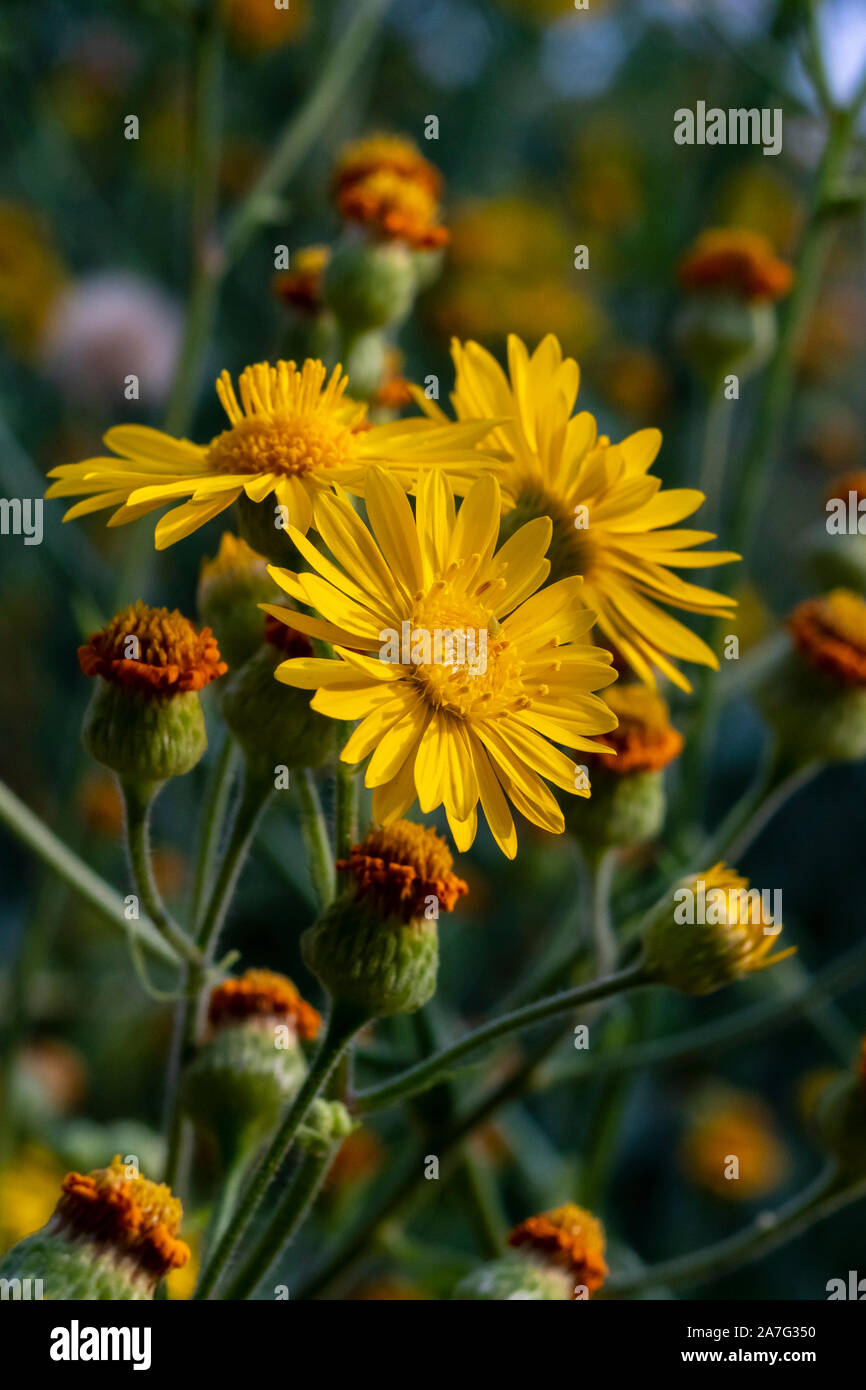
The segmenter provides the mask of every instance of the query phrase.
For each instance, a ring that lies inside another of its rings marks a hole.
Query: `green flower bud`
[[[674,326],[674,336],[682,354],[711,389],[720,385],[726,375],[735,373],[742,379],[760,369],[772,354],[776,340],[776,316],[772,305],[764,301],[747,301],[733,295],[711,293],[693,295],[680,311]]]
[[[461,1280],[452,1296],[454,1300],[477,1301],[487,1300],[500,1301],[570,1301],[572,1297],[571,1281],[564,1270],[546,1267],[537,1261],[515,1254],[484,1264]]]
[[[467,886],[451,872],[453,861],[446,844],[434,831],[408,822],[397,822],[369,834],[337,868],[352,880],[349,887],[302,938],[303,960],[335,1000],[347,1004],[370,1018],[415,1012],[435,993],[438,969],[438,911],[450,911]]]
[[[245,752],[253,777],[273,779],[275,767],[282,765],[290,769],[319,767],[330,759],[335,751],[335,722],[311,709],[307,692],[286,685],[274,676],[279,666],[289,658],[313,654],[312,644],[303,634],[268,616],[265,621],[265,640],[252,657],[228,677],[224,687],[222,706],[226,722]]]
[[[322,1157],[326,1156],[334,1145],[343,1141],[354,1129],[356,1123],[343,1103],[338,1101],[329,1101],[319,1098],[314,1101],[297,1134],[297,1143],[306,1153]]]
[[[604,699],[618,719],[618,727],[599,739],[600,743],[614,750],[614,757],[606,754],[589,755],[586,773],[590,794],[588,799],[569,798],[566,809],[566,824],[579,840],[603,849],[640,844],[654,837],[661,830],[666,809],[663,769],[682,751],[683,739],[670,723],[667,705],[656,692],[642,685],[618,682],[606,691]]]
[[[325,273],[324,284],[325,303],[334,313],[345,330],[360,333],[398,323],[408,315],[416,293],[417,285],[412,253],[402,241],[370,242],[361,238],[348,240],[334,253]]]
[[[866,757],[866,600],[849,590],[841,589],[799,605],[788,622],[795,644],[769,672],[758,694],[758,705],[773,728],[787,757],[795,765],[815,761],[856,761]]]
[[[262,624],[259,603],[273,601],[278,591],[267,573],[267,561],[243,540],[225,531],[221,538],[217,557],[202,561],[198,585],[197,604],[199,615],[215,633],[222,655],[232,671],[251,657],[261,644]]]
[[[302,558],[290,538],[286,529],[286,521],[291,522],[291,517],[286,516],[285,509],[272,495],[260,503],[252,502],[244,493],[236,501],[238,528],[242,537],[251,548],[271,563],[296,570],[302,567]]]
[[[847,1176],[854,1178],[866,1176],[866,1042],[861,1049],[856,1069],[829,1082],[818,1094],[812,1118],[812,1124],[824,1148],[836,1159]]]
[[[529,1218],[513,1229],[508,1242],[519,1253],[484,1265],[462,1281],[455,1291],[454,1298],[478,1300],[566,1300],[587,1299],[602,1285],[608,1271],[604,1257],[605,1237],[601,1223],[590,1213],[573,1203],[566,1203],[560,1207]]]
[[[368,400],[377,392],[385,377],[388,365],[388,346],[382,331],[372,330],[352,338],[343,351],[343,365],[349,379],[352,396],[357,399]]]
[[[248,970],[242,977],[225,981],[211,992],[208,1015],[209,1036],[183,1075],[182,1092],[183,1106],[196,1123],[216,1137],[225,1164],[273,1130],[285,1107],[301,1087],[308,1067],[300,1042],[317,1036],[321,1021],[319,1013],[302,999],[294,985],[287,977],[265,970]]]

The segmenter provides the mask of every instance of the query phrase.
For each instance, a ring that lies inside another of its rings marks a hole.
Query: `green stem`
[[[175,966],[179,965],[179,954],[161,935],[152,921],[143,917],[133,921],[127,920],[124,899],[117,893],[46,826],[4,783],[0,782],[0,821],[85,901],[96,910],[105,921],[127,934],[132,930],[139,942],[155,959]]]
[[[317,84],[300,109],[287,125],[265,167],[229,224],[226,236],[226,259],[230,264],[241,253],[258,225],[273,216],[275,201],[324,130],[370,48],[389,0],[356,0],[352,17],[330,50],[330,55],[321,69]]]
[[[120,783],[125,805],[125,828],[128,853],[134,881],[140,901],[148,915],[164,938],[177,954],[190,964],[200,964],[201,956],[195,945],[174,921],[163,904],[152,871],[149,828],[150,813],[154,798],[153,786],[144,787],[138,782],[121,778]]]
[[[405,1071],[389,1082],[355,1096],[352,1109],[356,1113],[364,1113],[392,1105],[425,1090],[471,1053],[496,1039],[582,1006],[649,983],[640,962],[615,974],[595,980],[532,1003],[493,1020],[421,1063]]]
[[[301,1160],[283,1201],[270,1221],[266,1232],[260,1240],[239,1272],[227,1287],[222,1297],[226,1301],[248,1299],[279,1256],[289,1244],[304,1221],[316,1198],[338,1146],[333,1144],[326,1154],[306,1154]]]
[[[693,1253],[651,1266],[630,1277],[610,1280],[598,1296],[604,1298],[629,1297],[658,1288],[705,1283],[760,1257],[792,1239],[818,1221],[824,1219],[866,1195],[866,1177],[857,1183],[841,1186],[836,1165],[830,1164],[810,1186],[768,1218],[764,1213],[742,1231],[720,1242]]]
[[[242,796],[232,829],[231,836],[198,931],[198,945],[208,960],[213,959],[219,936],[241,872],[261,817],[273,791],[272,782],[251,775],[248,765],[245,772]]]
[[[816,178],[810,213],[794,283],[759,408],[753,436],[738,479],[731,521],[725,537],[732,549],[746,554],[765,493],[784,418],[790,402],[797,348],[813,310],[820,285],[834,223],[827,215],[827,206],[845,162],[858,111],[853,107],[845,111],[830,113],[828,136]]]
[[[297,780],[301,812],[302,831],[309,856],[310,875],[319,909],[323,909],[333,900],[336,886],[335,871],[327,824],[314,774],[310,769],[302,769]]]
[[[239,1145],[236,1153],[223,1170],[221,1185],[211,1211],[205,1242],[205,1252],[209,1253],[216,1248],[228,1225],[238,1200],[244,1177],[250,1167],[251,1155],[249,1148]]]
[[[596,1058],[588,1064],[560,1069],[546,1080],[546,1086],[563,1083],[572,1084],[601,1074],[610,1075],[629,1070],[665,1065],[690,1065],[708,1055],[721,1055],[733,1047],[741,1046],[800,1017],[811,1008],[836,994],[854,988],[866,977],[866,943],[862,943],[813,976],[800,988],[782,997],[743,1009],[711,1023]]]
[[[338,761],[336,776],[336,833],[335,837],[336,859],[348,859],[350,850],[359,840],[359,809],[360,787],[358,770]]]
[[[590,919],[596,971],[597,976],[605,976],[615,969],[618,952],[618,946],[612,923],[611,906],[612,888],[618,853],[615,848],[591,849],[584,848],[584,856],[589,884],[589,895]]]
[[[206,215],[212,197],[222,38],[221,5],[214,0],[201,7],[206,20],[198,50],[193,144],[197,161],[194,171],[193,220],[198,237],[194,251],[193,278],[183,342],[165,426],[174,435],[187,431],[201,380],[204,358],[216,316],[221,286],[228,271],[242,253],[257,228],[274,217],[276,199],[327,126],[369,49],[388,0],[356,0],[354,15],[335,44],[310,95],[288,123],[264,169],[252,189],[230,219],[222,246],[215,245]]]
[[[183,339],[166,414],[165,427],[170,434],[183,434],[188,430],[198,394],[203,361],[215,318],[220,284],[224,271],[221,252],[216,245],[214,235],[220,149],[220,109],[225,25],[222,4],[214,1],[200,5],[196,15],[195,62],[191,145],[190,198],[191,287]]]
[[[210,1297],[248,1228],[273,1178],[289,1153],[296,1134],[314,1100],[325,1085],[352,1038],[365,1021],[354,1010],[335,1002],[331,1011],[326,1031],[304,1083],[259,1164],[226,1232],[204,1270],[194,1296],[196,1300],[205,1300]]]
[[[231,736],[226,735],[217,762],[212,771],[205,796],[195,874],[192,903],[192,921],[199,928],[207,892],[210,892],[214,861],[225,819],[229,795],[239,756],[239,749]]]
[[[707,405],[705,434],[701,460],[698,487],[707,499],[702,512],[702,524],[713,530],[714,518],[721,514],[726,468],[729,450],[734,409],[734,403],[725,397],[721,383],[716,383],[711,391]]]

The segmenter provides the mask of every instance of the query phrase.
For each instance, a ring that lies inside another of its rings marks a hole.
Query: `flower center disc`
[[[354,438],[350,428],[322,412],[321,416],[305,415],[289,415],[266,418],[255,416],[241,420],[212,441],[208,453],[208,464],[218,471],[230,474],[261,474],[272,473],[285,476],[300,475],[350,464],[354,457]]]
[[[498,621],[485,605],[471,595],[456,591],[445,577],[436,580],[426,594],[416,599],[411,621],[413,662],[416,680],[429,704],[461,717],[486,718],[510,708],[524,708],[529,702],[523,690],[522,664],[511,645],[500,633]]]

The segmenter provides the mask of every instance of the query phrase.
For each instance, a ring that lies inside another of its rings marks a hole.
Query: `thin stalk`
[[[301,810],[302,831],[309,856],[310,875],[319,909],[323,909],[333,900],[336,886],[335,871],[327,824],[314,774],[307,768],[301,770],[297,783]]]
[[[0,782],[0,821],[102,917],[108,924],[128,934],[131,930],[143,948],[159,961],[176,966],[180,963],[179,953],[166,941],[149,918],[142,917],[134,921],[127,920],[124,899],[61,840],[11,790],[5,783]]]
[[[347,859],[352,846],[359,842],[359,812],[360,784],[357,769],[348,766],[342,762],[338,762],[336,774],[336,833],[335,837],[336,859]]]
[[[619,972],[561,992],[513,1011],[489,1022],[423,1062],[405,1071],[389,1082],[355,1096],[353,1107],[354,1113],[364,1113],[400,1102],[426,1089],[473,1052],[492,1041],[566,1012],[649,983],[640,962]]]
[[[216,1248],[224,1233],[237,1204],[244,1178],[250,1166],[252,1156],[248,1148],[241,1145],[236,1153],[224,1170],[219,1191],[212,1207],[205,1240],[205,1252],[209,1253]]]
[[[241,253],[258,225],[272,216],[276,199],[327,126],[370,48],[389,0],[356,0],[352,17],[330,49],[330,55],[320,70],[318,82],[304,103],[285,128],[270,158],[247,196],[229,223],[226,238],[226,258],[230,263]]]
[[[279,195],[327,127],[368,52],[389,0],[357,0],[353,16],[331,48],[314,86],[298,111],[292,115],[256,183],[229,220],[222,246],[207,234],[196,245],[192,285],[183,342],[166,424],[170,433],[184,433],[188,426],[200,384],[205,354],[216,316],[220,292],[226,274],[244,250],[258,227],[273,218]],[[222,30],[220,4],[203,4],[206,27],[198,50],[194,146],[200,157],[193,175],[199,186],[193,197],[195,225],[199,232],[209,224],[203,213],[213,189],[212,165],[221,62],[217,26]]]
[[[720,381],[712,387],[707,406],[705,433],[700,465],[698,487],[707,499],[701,522],[713,530],[714,518],[721,514],[731,436],[734,408],[733,403],[725,397]]]
[[[603,977],[615,969],[618,952],[618,946],[612,923],[611,902],[612,888],[618,853],[612,847],[600,850],[583,849],[589,885],[589,913],[596,974]]]
[[[248,1299],[304,1222],[324,1181],[338,1145],[332,1145],[325,1154],[305,1154],[301,1160],[283,1201],[270,1221],[266,1231],[235,1278],[228,1284],[221,1298],[226,1301]]]
[[[163,904],[153,875],[150,846],[149,819],[154,797],[152,789],[146,790],[136,783],[121,778],[121,785],[125,806],[125,828],[127,847],[133,878],[141,904],[156,927],[174,951],[188,963],[199,964],[201,957],[195,945],[175,922]]]
[[[247,766],[240,804],[232,828],[230,839],[198,931],[198,945],[208,959],[213,959],[220,933],[240,875],[261,817],[273,791],[272,782],[252,776]]]
[[[239,749],[232,737],[226,734],[217,762],[212,771],[205,796],[201,832],[196,862],[192,904],[192,919],[195,926],[199,927],[206,897],[211,887],[213,867],[225,818],[230,790],[239,756]]]
[[[705,1283],[764,1255],[794,1238],[817,1222],[835,1213],[866,1195],[866,1177],[853,1184],[841,1185],[836,1165],[831,1163],[814,1182],[774,1213],[764,1213],[742,1231],[722,1241],[693,1253],[651,1266],[630,1277],[610,1280],[598,1296],[604,1298],[630,1297],[662,1286],[669,1287]]]
[[[220,149],[220,113],[225,25],[222,3],[201,3],[195,18],[196,30],[191,141],[190,204],[191,289],[180,353],[166,415],[165,428],[171,434],[183,434],[188,430],[197,398],[203,361],[216,313],[219,288],[223,272],[221,255],[214,241]]]
[[[324,1037],[303,1084],[266,1152],[258,1164],[247,1189],[221,1241],[203,1271],[194,1296],[196,1300],[206,1300],[211,1296],[251,1223],[272,1180],[291,1149],[296,1134],[314,1100],[324,1087],[354,1035],[366,1020],[350,1009],[335,1003],[332,1008]]]
[[[720,1055],[731,1048],[744,1045],[800,1017],[814,1006],[839,993],[854,988],[866,978],[866,943],[861,943],[812,977],[800,988],[784,996],[743,1009],[707,1024],[596,1058],[584,1065],[559,1069],[545,1081],[545,1087],[563,1083],[572,1084],[599,1075],[612,1075],[620,1072],[665,1065],[689,1065],[708,1055]]]

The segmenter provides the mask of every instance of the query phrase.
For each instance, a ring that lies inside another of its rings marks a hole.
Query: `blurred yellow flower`
[[[680,1155],[683,1171],[694,1184],[730,1201],[750,1201],[767,1195],[775,1190],[785,1178],[789,1167],[788,1154],[776,1131],[772,1113],[760,1099],[748,1093],[728,1087],[714,1087],[700,1101],[682,1142]]]
[[[551,331],[575,353],[584,353],[604,332],[603,312],[584,291],[576,289],[564,271],[574,239],[563,218],[550,207],[518,195],[465,203],[450,220],[451,237],[445,278],[428,310],[436,329],[446,334],[492,341],[514,332],[523,337],[536,337]]]
[[[51,1154],[42,1149],[31,1148],[23,1151],[0,1171],[0,1252],[4,1252],[41,1227],[47,1222],[56,1205],[58,1192],[65,1170]]]
[[[48,316],[66,282],[66,272],[52,245],[43,220],[30,207],[10,201],[0,201],[0,328],[14,352],[26,360],[32,360],[37,353]]]

